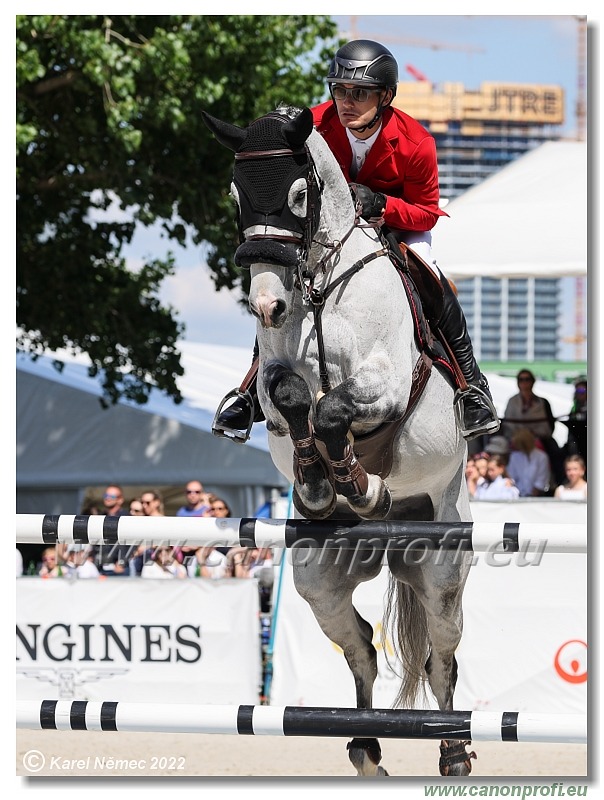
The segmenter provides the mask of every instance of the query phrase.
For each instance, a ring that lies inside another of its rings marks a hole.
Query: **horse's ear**
[[[310,135],[313,129],[313,116],[310,109],[306,107],[293,119],[288,122],[284,125],[283,132],[287,141],[293,149],[301,148]]]
[[[221,121],[202,110],[202,117],[206,125],[221,144],[236,153],[246,139],[246,130],[235,125]]]

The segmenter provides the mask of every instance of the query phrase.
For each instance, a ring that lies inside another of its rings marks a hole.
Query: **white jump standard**
[[[79,700],[17,701],[17,728],[38,730],[182,733],[329,737],[372,737],[398,739],[451,739],[484,741],[563,743],[587,743],[587,717],[577,714],[542,714],[526,712],[400,710],[285,706],[281,707],[242,705],[237,706],[111,702],[98,702]]]
[[[148,517],[128,516],[17,514],[16,543],[53,545],[57,544],[128,545],[150,542],[179,545],[201,546],[205,545],[257,547],[354,549],[361,546],[423,551],[433,549],[484,552],[498,549],[503,552],[587,553],[587,527],[580,523],[451,522],[417,521],[360,521],[291,519]]]

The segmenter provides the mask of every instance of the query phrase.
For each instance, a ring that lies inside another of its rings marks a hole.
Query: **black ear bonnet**
[[[298,150],[290,155],[283,155],[271,157],[270,163],[263,157],[236,160],[233,178],[240,195],[242,227],[246,228],[251,224],[245,220],[249,215],[267,215],[266,224],[282,227],[281,213],[286,205],[289,188],[295,180],[306,176],[308,168],[308,156],[303,144]],[[284,124],[287,118],[267,116],[256,121],[249,126],[243,147],[238,152],[250,153],[292,149],[284,134]],[[297,228],[301,233],[304,221],[288,213]]]

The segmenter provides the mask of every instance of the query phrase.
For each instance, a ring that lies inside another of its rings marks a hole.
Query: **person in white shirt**
[[[587,481],[585,480],[586,466],[585,462],[581,456],[577,455],[571,455],[565,459],[564,466],[567,479],[565,483],[558,486],[554,493],[554,498],[565,500],[587,500]]]
[[[186,568],[174,559],[173,548],[170,546],[157,546],[153,552],[150,559],[144,564],[141,573],[141,578],[162,579],[183,578],[187,576]]]
[[[219,551],[213,546],[205,546],[197,549],[194,556],[187,565],[187,572],[189,577],[196,577],[209,578],[215,580],[226,577],[228,572],[227,560],[227,556]]]
[[[512,500],[519,497],[519,490],[509,475],[506,469],[506,460],[504,456],[500,455],[493,455],[488,462],[487,469],[487,479],[475,488],[474,500]]]
[[[550,490],[551,478],[550,463],[547,453],[537,447],[534,434],[527,428],[520,428],[513,435],[512,440],[513,450],[510,455],[508,467],[508,473],[517,486],[521,497],[545,496]]]

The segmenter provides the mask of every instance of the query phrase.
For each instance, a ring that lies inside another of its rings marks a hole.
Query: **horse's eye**
[[[300,190],[295,194],[294,201],[297,204],[303,203],[305,199],[306,195],[306,191],[304,190]]]

